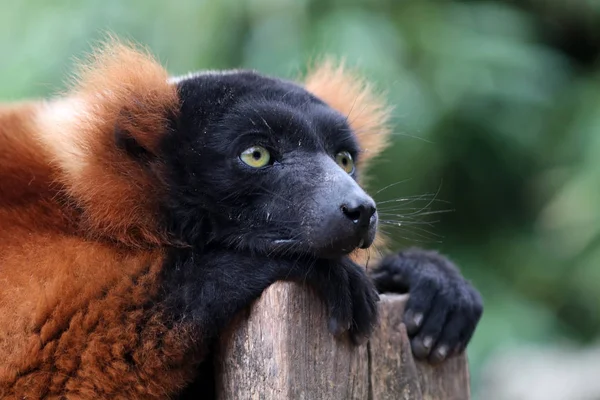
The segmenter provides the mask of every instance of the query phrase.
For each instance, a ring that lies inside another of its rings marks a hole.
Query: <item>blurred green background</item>
[[[389,220],[402,221],[402,227],[386,226],[397,246],[418,245],[439,249],[451,256],[484,295],[486,311],[469,349],[473,389],[478,399],[486,398],[484,372],[497,355],[530,343],[545,349],[565,343],[584,348],[596,342],[600,332],[600,69],[600,2],[591,0],[456,1],[362,0],[214,0],[132,1],[0,0],[0,101],[49,95],[61,89],[76,57],[82,57],[107,30],[147,45],[174,75],[197,69],[247,67],[284,77],[297,77],[313,59],[327,53],[343,58],[370,78],[394,106],[394,143],[374,168],[373,192],[400,181],[376,194],[377,201],[411,198],[385,203]],[[452,211],[430,215],[428,211]]]

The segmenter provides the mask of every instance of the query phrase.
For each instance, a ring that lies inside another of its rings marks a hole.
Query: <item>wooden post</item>
[[[256,303],[249,314],[243,315],[233,324],[228,334],[223,335],[217,357],[217,391],[219,400],[259,399],[264,400],[298,399],[303,400],[323,399],[332,400],[470,400],[468,368],[465,355],[455,357],[436,367],[413,360],[405,328],[401,322],[406,296],[382,294],[380,304],[381,322],[369,342],[358,347],[351,345],[347,337],[335,338],[327,331],[325,307],[310,289],[293,283],[280,282],[271,286]]]

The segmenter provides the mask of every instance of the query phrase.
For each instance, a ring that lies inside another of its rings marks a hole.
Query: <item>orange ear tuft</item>
[[[391,131],[388,125],[389,121],[391,108],[387,105],[383,96],[377,95],[370,84],[356,73],[349,71],[341,64],[336,67],[332,60],[327,60],[320,65],[310,71],[305,80],[306,89],[346,116],[350,125],[357,135],[363,154],[359,166],[364,170],[372,159],[381,153],[389,144],[388,139]]]
[[[135,140],[136,145],[153,154],[159,141],[167,132],[167,117],[178,110],[178,99],[176,87],[168,83],[168,73],[149,54],[112,39],[102,47],[91,55],[88,61],[80,66],[71,91],[65,98],[48,103],[38,116],[40,139],[58,167],[57,180],[63,184],[66,192],[83,212],[83,217],[90,234],[105,236],[130,244],[159,243],[165,241],[157,227],[158,210],[153,197],[147,195],[158,190],[147,170],[116,145],[115,134],[117,129]]]

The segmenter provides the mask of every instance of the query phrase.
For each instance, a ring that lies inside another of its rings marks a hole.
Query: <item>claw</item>
[[[425,348],[425,349],[429,351],[433,344],[433,338],[429,336],[423,339],[423,345]]]
[[[405,313],[404,320],[405,324],[409,335],[412,335],[417,332],[422,322],[424,317],[422,313],[415,313],[411,310],[409,310]]]
[[[424,342],[418,339],[413,339],[411,345],[414,354],[417,359],[423,359],[427,357],[429,353],[429,349],[425,347]]]
[[[448,355],[448,347],[447,347],[443,345],[441,346],[440,346],[432,353],[430,357],[430,361],[433,363],[440,363],[445,360]]]

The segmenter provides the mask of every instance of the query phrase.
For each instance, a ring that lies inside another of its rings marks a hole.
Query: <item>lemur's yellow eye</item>
[[[350,174],[354,171],[355,165],[354,167],[354,162],[349,152],[345,151],[338,153],[335,158],[336,163],[346,172]]]
[[[271,156],[268,150],[263,147],[259,146],[254,146],[245,150],[241,153],[240,158],[244,163],[252,167],[256,168],[260,168],[266,166],[270,162]]]

